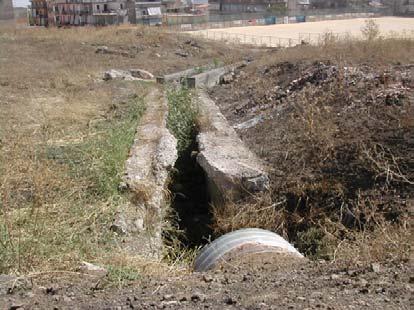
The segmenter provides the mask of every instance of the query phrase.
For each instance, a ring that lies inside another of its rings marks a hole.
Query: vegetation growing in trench
[[[193,138],[196,131],[196,118],[198,113],[192,101],[192,92],[187,88],[181,88],[177,89],[170,89],[167,94],[168,98],[169,112],[167,122],[167,126],[168,128],[178,140],[178,144],[177,148],[179,153],[181,153],[189,147],[194,139]]]
[[[179,156],[175,166],[175,170],[172,174],[172,180],[169,188],[172,194],[171,208],[168,211],[169,226],[164,229],[164,243],[166,247],[166,259],[171,262],[181,261],[179,262],[191,263],[197,250],[207,239],[211,232],[209,225],[211,222],[211,217],[209,207],[209,196],[207,190],[206,178],[202,169],[197,163],[195,153],[199,150],[196,142],[197,128],[196,119],[198,115],[198,111],[193,102],[193,93],[186,88],[181,88],[168,91],[169,113],[167,126],[178,140],[178,150]]]

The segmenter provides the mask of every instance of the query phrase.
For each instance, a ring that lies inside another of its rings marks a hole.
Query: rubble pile
[[[257,116],[258,111],[263,115],[278,110],[278,106],[297,100],[301,93],[306,93],[308,97],[320,91],[330,92],[334,93],[340,91],[343,101],[348,105],[356,104],[397,105],[407,98],[407,94],[414,88],[413,69],[412,65],[378,69],[367,66],[351,67],[340,66],[322,62],[317,62],[310,64],[294,64],[286,62],[280,64],[259,69],[257,76],[246,78],[246,72],[242,70],[231,72],[222,79],[223,86],[233,91],[237,102],[233,107],[234,114],[246,121]]]

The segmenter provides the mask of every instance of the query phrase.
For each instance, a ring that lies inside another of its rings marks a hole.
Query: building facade
[[[128,22],[128,0],[31,0],[30,16],[29,19],[31,25],[46,26],[73,26],[96,25],[116,25]]]
[[[162,24],[162,4],[161,0],[134,0],[134,8],[130,12],[135,16],[131,16],[131,23],[141,24],[148,25],[158,25]]]
[[[401,15],[414,16],[414,0],[398,0],[396,6],[395,14]]]
[[[31,6],[29,12],[29,24],[33,26],[48,26],[48,4],[46,0],[31,0]]]
[[[14,18],[13,7],[13,5],[12,0],[0,0],[0,20],[9,20]]]

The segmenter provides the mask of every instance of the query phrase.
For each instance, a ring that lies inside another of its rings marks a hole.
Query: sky
[[[28,3],[29,5],[29,0],[13,0],[13,3],[14,7],[27,7]]]

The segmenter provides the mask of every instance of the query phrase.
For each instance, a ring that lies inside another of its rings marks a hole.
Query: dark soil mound
[[[297,61],[293,62],[270,62],[266,65],[252,65],[243,72],[238,72],[230,83],[216,87],[211,93],[226,116],[235,127],[246,144],[268,163],[272,177],[271,200],[278,205],[278,209],[284,211],[270,228],[268,218],[263,226],[272,229],[276,227],[308,255],[323,255],[317,240],[333,234],[340,241],[348,230],[373,229],[383,223],[406,224],[409,206],[412,201],[414,178],[414,111],[413,107],[414,87],[413,65],[389,65],[377,66],[365,64],[349,66],[331,61]],[[247,122],[254,119],[258,122]]]

